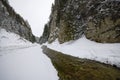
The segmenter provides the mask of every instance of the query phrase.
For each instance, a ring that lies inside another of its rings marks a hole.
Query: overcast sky
[[[54,4],[54,0],[9,0],[10,4],[15,10],[15,11],[21,15],[25,20],[29,20],[28,21],[31,26],[33,34],[39,37],[41,36],[39,35],[42,35],[43,30],[45,22],[46,24],[49,19],[49,17],[51,10],[51,6],[53,2]]]

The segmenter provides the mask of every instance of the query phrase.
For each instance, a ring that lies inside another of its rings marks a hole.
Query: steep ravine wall
[[[67,41],[79,39],[83,34],[89,39],[97,42],[108,43],[119,43],[120,41],[120,0],[55,0],[54,4],[52,6],[52,11],[50,15],[50,19],[46,26],[45,26],[43,34],[40,39],[40,43],[43,43],[47,41],[50,43],[54,41],[54,40],[58,38],[58,41],[61,43],[67,42]],[[46,27],[47,25],[47,29]]]
[[[32,42],[35,42],[35,37],[32,33],[29,23],[23,19],[20,15],[15,12],[14,10],[9,4],[8,0],[0,0],[0,28],[3,28],[7,30],[8,31],[13,32],[28,40]]]

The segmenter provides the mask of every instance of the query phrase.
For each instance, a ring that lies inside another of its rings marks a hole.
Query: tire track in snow
[[[12,51],[22,49],[33,47],[38,46],[36,44],[34,45],[28,45],[24,46],[26,45],[22,45],[16,46],[18,45],[14,46],[2,47],[0,47],[0,54],[1,52]]]

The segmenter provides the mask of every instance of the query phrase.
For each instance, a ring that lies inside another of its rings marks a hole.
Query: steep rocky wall
[[[57,37],[60,43],[63,43],[71,40],[75,40],[78,39],[84,34],[88,39],[93,40],[99,42],[116,42],[120,42],[120,1],[118,0],[55,0],[55,2],[53,6],[52,7],[52,11],[50,17],[50,19],[48,23],[49,30],[47,30],[45,31],[49,31],[49,33],[45,33],[50,37],[46,38],[43,37],[45,37],[44,35],[41,37],[50,43],[53,42]],[[44,32],[43,34],[45,34]]]
[[[13,32],[28,40],[32,42],[35,42],[35,38],[33,34],[32,33],[30,26],[27,21],[23,21],[25,20],[18,14],[17,14],[9,4],[7,0],[0,0],[0,27],[6,29],[8,31]]]
[[[90,16],[87,24],[86,37],[89,39],[94,40],[98,42],[110,42],[108,43],[114,42],[112,43],[116,42],[120,42],[120,1],[118,0],[107,0],[109,1],[105,1],[100,4],[93,10],[96,11],[96,15],[95,13],[93,16],[92,15],[90,20]]]

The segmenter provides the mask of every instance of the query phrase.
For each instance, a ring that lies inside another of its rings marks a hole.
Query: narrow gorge
[[[62,43],[67,42],[71,40],[76,40],[80,38],[81,38],[82,35],[84,35],[90,40],[102,43],[119,43],[120,41],[120,1],[118,0],[81,0],[55,0],[55,2],[52,6],[52,10],[50,17],[49,22],[45,25],[43,34],[40,39],[40,42],[41,44],[46,42],[47,40],[50,44],[51,43],[57,39],[58,39],[59,43]]]

